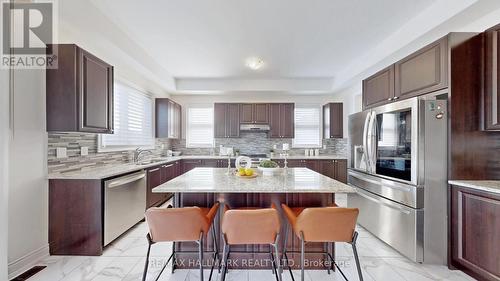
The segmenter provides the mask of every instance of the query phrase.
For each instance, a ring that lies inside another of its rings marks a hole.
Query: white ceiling
[[[165,68],[177,78],[247,77],[283,78],[294,77],[333,77],[355,58],[385,38],[435,0],[404,1],[400,0],[316,0],[310,1],[270,0],[213,0],[209,1],[181,0],[160,1],[156,0],[98,0],[94,2],[119,26],[124,30]],[[245,58],[257,55],[265,60],[266,66],[259,71],[251,71],[244,66]]]
[[[102,13],[147,54],[149,62],[153,61],[173,77],[178,85],[170,90],[178,93],[232,91],[292,91],[295,87],[300,92],[326,93],[345,86],[349,79],[367,69],[391,53],[396,51],[465,9],[479,0],[313,0],[309,1],[291,0],[197,0],[141,0],[90,0]],[[252,56],[262,57],[266,65],[258,71],[253,71],[245,67],[245,59]]]

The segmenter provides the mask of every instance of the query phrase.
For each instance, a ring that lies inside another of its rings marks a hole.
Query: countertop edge
[[[210,155],[180,155],[182,156],[173,157],[160,161],[144,165],[136,165],[124,163],[125,164],[118,164],[123,166],[122,171],[118,167],[116,171],[111,171],[102,175],[91,175],[92,171],[79,171],[47,174],[46,180],[62,180],[66,179],[81,180],[100,180],[122,175],[161,165],[166,164],[185,159],[228,159],[224,156]],[[349,158],[337,155],[322,155],[318,156],[291,156],[286,159],[290,159],[327,160],[331,159],[334,160],[348,159]],[[285,158],[279,157],[274,157],[273,160],[280,160]],[[235,157],[231,157],[231,159],[235,159]],[[98,169],[98,166],[94,167]]]
[[[500,180],[493,180],[489,181],[485,180],[450,180],[449,179],[448,184],[467,188],[493,193],[500,194]],[[497,186],[492,186],[496,184]]]

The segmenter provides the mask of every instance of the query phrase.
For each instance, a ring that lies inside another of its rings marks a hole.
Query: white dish
[[[273,174],[281,169],[279,168],[268,168],[260,167],[259,165],[258,169],[262,172],[264,176],[270,176],[275,175]]]

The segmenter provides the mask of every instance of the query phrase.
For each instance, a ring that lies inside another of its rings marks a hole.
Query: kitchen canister
[[[305,151],[305,156],[309,156],[309,149],[305,149],[305,150],[304,153]]]
[[[314,153],[315,151],[315,156],[319,156],[319,149],[315,149],[315,150]]]

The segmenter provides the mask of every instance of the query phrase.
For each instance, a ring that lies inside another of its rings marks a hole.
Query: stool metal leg
[[[151,240],[150,236],[151,235],[147,234],[148,246],[147,255],[146,259],[145,264],[143,275],[142,281],[145,281],[146,279],[147,273],[149,262],[149,258],[151,247],[151,246],[153,243]]]
[[[275,262],[277,269],[276,268],[277,279],[278,281],[282,281],[282,268],[280,260],[279,250],[278,249],[279,237],[280,237],[278,233],[275,243],[271,246],[273,246],[275,253],[276,260]]]
[[[223,255],[222,268],[222,272],[221,281],[224,281],[227,273],[228,261],[230,249],[230,245],[228,244],[227,243],[225,237],[223,237],[224,241],[223,248]]]
[[[351,243],[353,251],[356,264],[359,278],[360,281],[363,281],[362,271],[361,268],[357,251],[356,244],[357,238],[359,233],[355,232],[354,233],[353,239]]]
[[[199,267],[200,273],[200,280],[202,281],[204,280],[203,271],[203,232],[201,232],[200,235],[199,242],[198,240],[199,250],[199,255],[200,269]]]
[[[172,274],[174,273],[177,261],[176,260],[176,254],[175,250],[176,244],[177,243],[173,242],[172,249],[172,268],[171,270]]]
[[[304,273],[305,261],[305,245],[304,236],[302,232],[300,233],[301,237],[301,257],[300,261],[301,265],[301,281],[304,281],[305,279]]]

